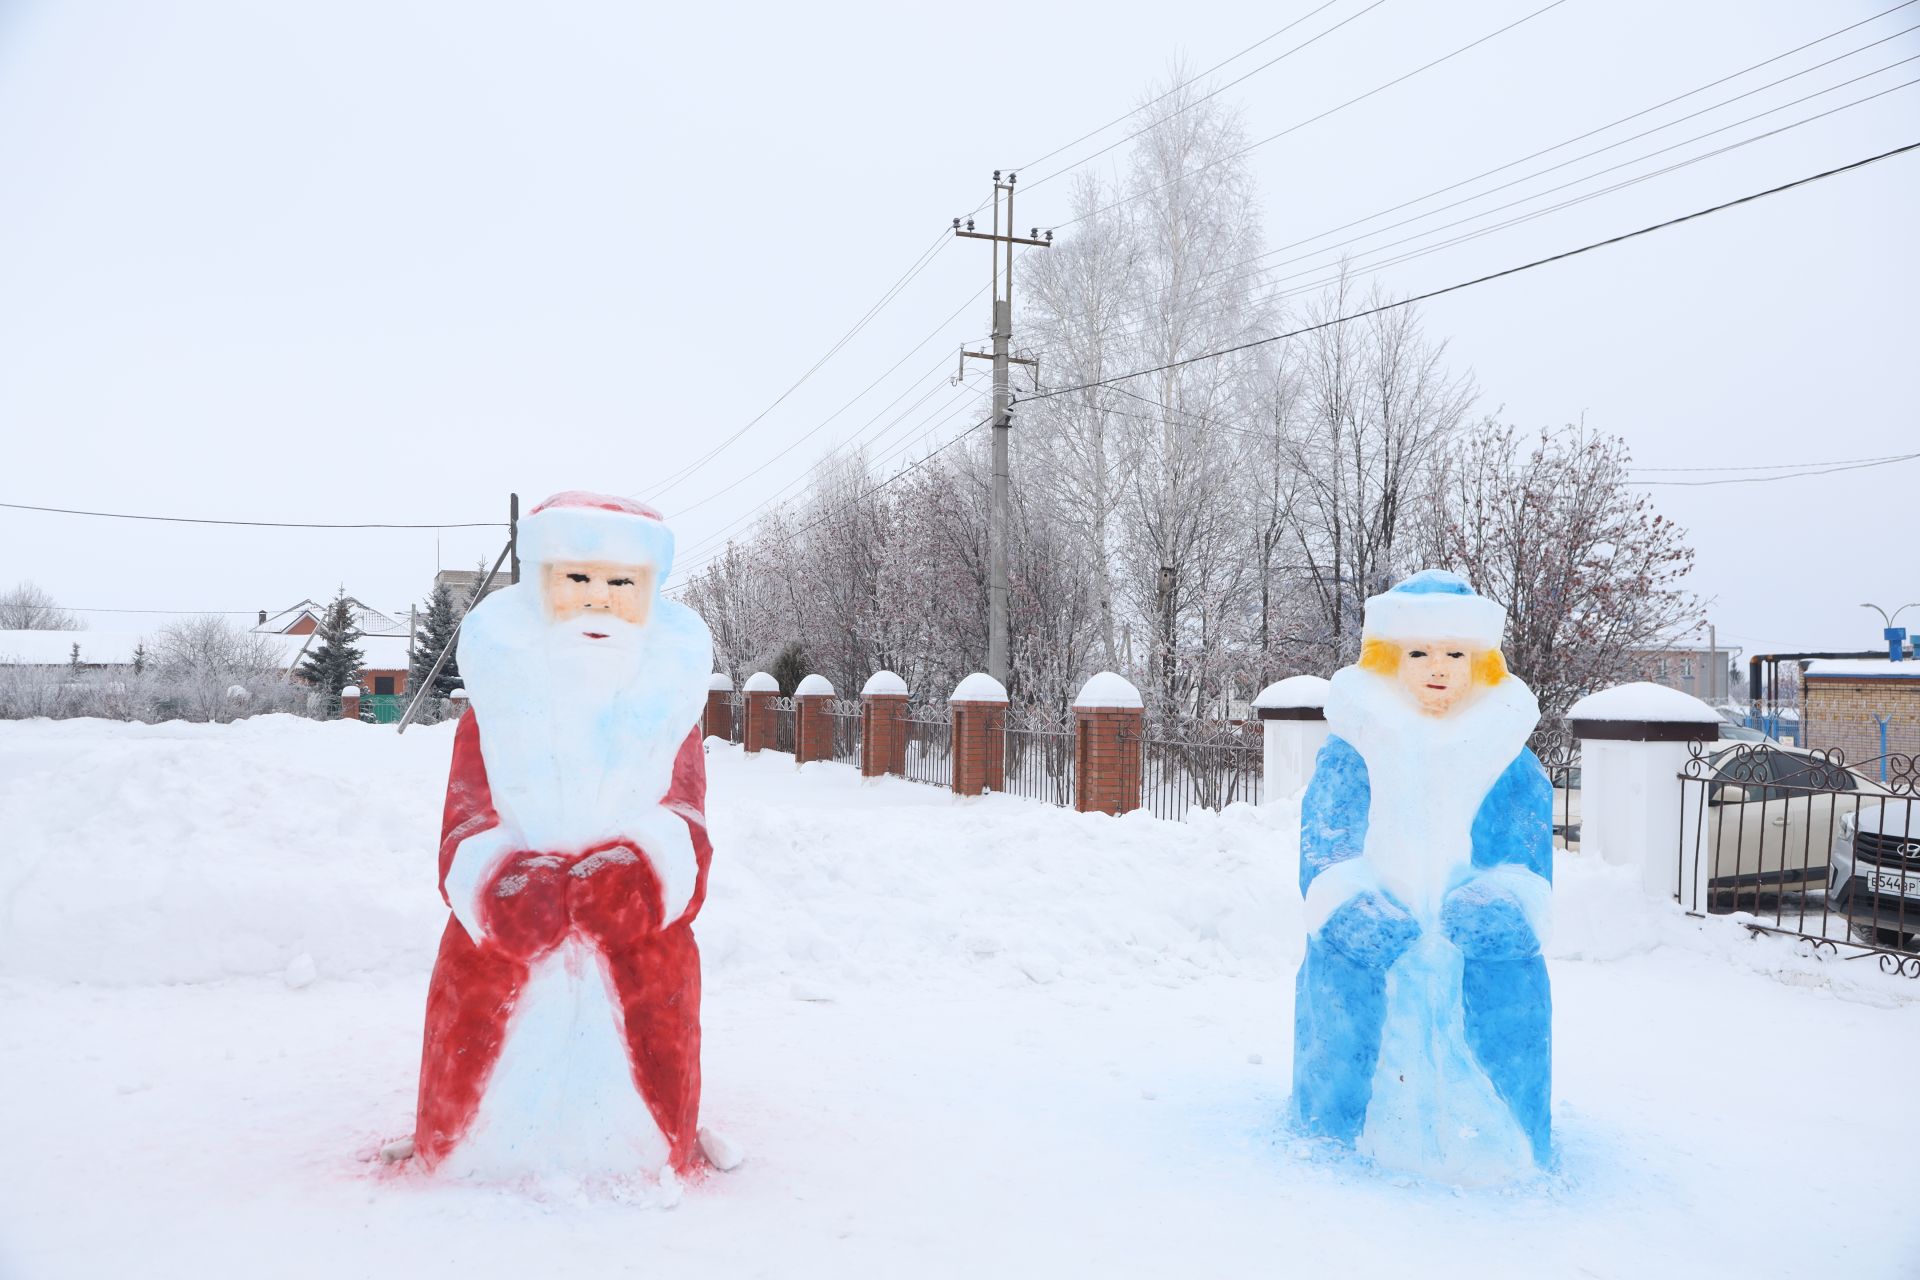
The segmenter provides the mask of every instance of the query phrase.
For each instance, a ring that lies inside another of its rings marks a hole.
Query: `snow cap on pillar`
[[[1330,682],[1325,678],[1309,675],[1299,675],[1268,684],[1254,699],[1252,706],[1260,719],[1323,719]]]
[[[741,686],[743,692],[751,693],[760,692],[778,692],[778,681],[768,673],[763,671],[758,671],[749,676],[747,680]]]
[[[1709,704],[1678,690],[1648,682],[1632,682],[1586,695],[1571,706],[1566,716],[1574,736],[1585,739],[1639,741],[1718,741],[1721,717]]]
[[[861,696],[906,696],[909,691],[906,682],[898,674],[883,669],[870,676],[863,686],[861,692]]]
[[[802,679],[796,687],[794,696],[834,696],[834,688],[827,678],[818,674],[809,674]]]
[[[966,676],[955,688],[947,701],[965,703],[974,702],[997,703],[1006,704],[1009,699],[1004,686],[997,680],[985,673],[976,672]]]
[[[565,491],[549,497],[518,522],[516,535],[519,560],[529,564],[600,561],[653,568],[657,582],[665,580],[673,562],[674,540],[659,511],[632,499],[583,491]]]
[[[1142,708],[1143,702],[1136,687],[1116,672],[1103,671],[1089,678],[1082,687],[1073,703],[1073,709]]]
[[[732,691],[733,687],[732,679],[724,673],[715,672],[711,675],[707,686],[710,691]]]
[[[1504,630],[1506,609],[1476,593],[1464,577],[1447,571],[1430,569],[1416,573],[1385,593],[1368,598],[1365,607],[1363,632],[1366,637],[1392,641],[1455,640],[1483,649],[1499,649]]]

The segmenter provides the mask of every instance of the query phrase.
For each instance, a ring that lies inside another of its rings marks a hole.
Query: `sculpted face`
[[[1474,653],[1462,643],[1453,640],[1411,641],[1405,647],[1398,671],[1398,679],[1426,715],[1444,716],[1457,707],[1471,692]]]
[[[654,594],[654,573],[650,567],[603,562],[555,562],[542,565],[540,583],[544,610],[549,622],[560,623],[578,620],[583,623],[581,634],[588,639],[606,638],[591,629],[595,617],[613,618],[636,627],[646,624]]]

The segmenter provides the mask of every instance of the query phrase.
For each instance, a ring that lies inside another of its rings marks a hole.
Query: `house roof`
[[[142,634],[127,632],[16,630],[0,630],[0,666],[59,666],[71,661],[73,644],[79,644],[81,664],[95,666],[132,666],[135,651],[143,642]],[[406,670],[409,665],[409,640],[405,635],[367,635],[356,642],[368,671]],[[319,639],[313,635],[262,634],[260,638],[276,648],[281,666],[291,669]]]
[[[0,665],[52,666],[68,663],[71,659],[74,645],[80,645],[80,662],[90,665],[132,665],[134,650],[141,644],[142,637],[136,633],[92,631],[0,630]]]
[[[1920,681],[1920,660],[1893,661],[1889,659],[1817,659],[1808,664],[1805,674],[1807,678],[1900,679]]]
[[[346,597],[353,611],[356,626],[367,636],[407,636],[407,624],[352,597]],[[268,617],[267,621],[258,625],[255,630],[272,633],[284,633],[304,616],[311,616],[317,622],[324,617],[328,604],[305,599]]]

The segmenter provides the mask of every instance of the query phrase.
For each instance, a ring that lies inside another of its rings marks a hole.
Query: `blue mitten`
[[[1345,902],[1328,917],[1319,934],[1324,942],[1352,960],[1369,967],[1383,969],[1390,967],[1422,933],[1420,927],[1405,906],[1381,890],[1366,890]]]
[[[1441,924],[1444,933],[1468,958],[1493,960],[1522,958],[1539,953],[1539,941],[1517,896],[1508,887],[1471,879],[1448,894],[1441,907]]]

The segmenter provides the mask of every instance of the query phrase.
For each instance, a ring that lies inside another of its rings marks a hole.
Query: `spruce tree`
[[[435,586],[414,636],[414,651],[410,666],[408,686],[410,694],[422,687],[440,656],[453,642],[461,611],[457,608],[450,587],[443,582]],[[429,697],[446,700],[461,683],[456,657],[450,654],[435,678]]]
[[[346,686],[361,682],[365,656],[357,646],[361,633],[355,621],[351,603],[342,589],[328,606],[316,631],[317,644],[311,648],[298,673],[311,682],[322,695],[325,714],[330,718],[338,717],[341,709],[341,693]]]

